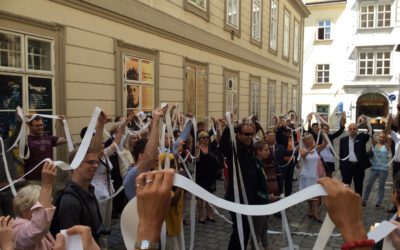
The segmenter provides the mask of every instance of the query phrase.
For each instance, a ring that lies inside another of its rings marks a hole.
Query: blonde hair
[[[198,138],[203,137],[208,137],[209,136],[208,132],[204,131],[202,131],[198,134]]]
[[[23,213],[30,210],[35,204],[38,201],[40,193],[41,187],[37,185],[29,185],[19,190],[16,196],[14,197],[13,204],[14,211],[16,215],[22,217]]]

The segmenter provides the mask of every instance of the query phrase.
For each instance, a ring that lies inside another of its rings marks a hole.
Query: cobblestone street
[[[312,249],[316,238],[316,233],[320,231],[321,224],[307,217],[306,214],[307,204],[304,202],[286,210],[286,212],[294,244],[298,245],[302,249]],[[194,249],[198,250],[215,249],[227,249],[231,231],[231,225],[217,216],[217,223],[206,222],[205,224],[196,223],[196,229]],[[364,218],[365,226],[368,228],[375,223],[389,218],[393,215],[387,213],[386,211],[391,205],[390,199],[391,195],[392,179],[389,174],[385,189],[385,199],[382,207],[376,208],[374,203],[377,192],[377,182],[373,189],[368,203],[364,210]],[[113,233],[109,243],[110,249],[116,250],[125,249],[119,229],[119,221],[113,227]],[[270,249],[278,249],[287,245],[281,234],[268,234],[268,240]],[[274,231],[282,231],[281,220],[272,216],[268,217],[269,230]],[[329,240],[326,249],[340,249],[342,242],[342,237],[332,236]],[[186,247],[188,248],[190,241],[190,225],[184,226]],[[217,190],[216,195],[223,198],[223,181],[217,181]],[[189,222],[190,194],[186,196],[186,218]],[[314,236],[297,235],[297,232],[313,233]],[[218,211],[230,219],[229,213],[221,209]],[[326,212],[323,205],[321,208],[321,214],[323,218]],[[296,191],[298,183],[296,180],[293,184]],[[366,170],[366,178],[369,174],[369,170]],[[337,176],[338,176],[339,172],[336,172]],[[336,230],[334,234],[338,233]]]

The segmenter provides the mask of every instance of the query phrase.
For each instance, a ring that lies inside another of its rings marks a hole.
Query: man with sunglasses
[[[32,169],[40,162],[44,159],[47,158],[53,159],[53,147],[61,145],[66,143],[67,141],[65,137],[60,137],[49,135],[44,133],[44,129],[45,125],[42,118],[39,116],[37,116],[29,122],[28,125],[30,133],[28,137],[29,158],[25,161],[24,172],[26,173]],[[38,181],[40,184],[41,177],[42,165],[24,178],[28,180],[33,183]],[[64,119],[63,115],[61,119]]]
[[[226,199],[234,202],[233,163],[233,158],[235,159],[237,170],[240,169],[242,176],[248,202],[248,204],[256,204],[258,185],[256,158],[255,160],[252,144],[253,140],[252,140],[254,132],[253,127],[248,123],[240,123],[235,129],[236,135],[237,155],[233,150],[229,127],[226,127],[223,131],[220,141],[220,147],[227,161],[228,169],[228,185],[226,195]],[[230,250],[237,249],[241,249],[236,218],[236,214],[231,212],[231,215],[233,223],[231,236],[228,249]],[[244,247],[246,248],[249,239],[250,231],[249,223],[247,217],[248,216],[242,216],[244,241]],[[239,191],[240,203],[243,204],[244,202],[240,186],[239,187]],[[225,127],[225,121],[223,121],[221,126]],[[239,181],[239,176],[237,172],[237,178]]]

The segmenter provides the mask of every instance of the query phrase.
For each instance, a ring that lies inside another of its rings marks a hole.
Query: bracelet
[[[375,243],[375,241],[371,239],[364,239],[366,240],[361,240],[351,241],[346,243],[342,245],[341,250],[349,250],[354,249],[360,247],[373,247]]]
[[[137,242],[135,244],[135,249],[138,250],[143,250],[158,249],[160,248],[160,244],[159,242],[155,242],[146,240],[141,240],[143,241]]]

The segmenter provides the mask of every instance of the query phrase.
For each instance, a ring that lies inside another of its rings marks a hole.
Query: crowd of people
[[[9,187],[1,192],[0,249],[65,249],[65,239],[59,230],[68,229],[66,234],[81,234],[84,249],[107,249],[112,217],[118,217],[126,203],[137,196],[140,222],[137,237],[136,249],[159,249],[161,224],[166,221],[166,249],[182,249],[182,224],[186,222],[185,217],[185,190],[172,186],[173,174],[181,174],[191,179],[208,192],[215,193],[217,180],[224,178],[225,199],[238,203],[252,205],[269,204],[292,194],[295,168],[300,168],[299,190],[321,182],[329,195],[324,199],[318,197],[307,201],[309,210],[305,214],[315,222],[321,223],[320,206],[323,201],[330,216],[342,234],[347,249],[365,249],[373,246],[373,242],[367,240],[362,218],[362,206],[366,206],[374,182],[379,177],[379,191],[375,207],[383,206],[384,186],[392,156],[394,160],[394,187],[392,197],[396,212],[400,202],[400,177],[396,177],[400,157],[397,148],[400,137],[392,117],[388,118],[388,124],[376,140],[371,129],[361,133],[358,129],[360,124],[368,124],[367,116],[360,116],[356,123],[348,123],[348,135],[342,137],[347,119],[344,112],[340,117],[339,130],[332,132],[327,123],[317,115],[309,114],[305,127],[297,121],[296,114],[292,111],[285,115],[275,117],[275,126],[263,129],[256,115],[238,121],[234,114],[224,119],[212,119],[209,127],[204,120],[197,123],[192,114],[183,115],[174,112],[176,105],[169,110],[168,106],[154,109],[151,115],[130,115],[126,118],[116,117],[112,126],[105,130],[105,124],[111,121],[104,112],[100,113],[90,145],[78,167],[72,171],[64,188],[56,191],[55,184],[57,170],[54,162],[49,160],[35,167],[46,158],[53,159],[53,147],[67,143],[67,138],[44,134],[44,125],[42,116],[28,115],[29,134],[25,151],[29,151],[24,167],[25,182],[19,181],[16,185],[18,192],[15,197]],[[246,249],[253,228],[257,239],[253,244],[261,244],[264,249],[268,249],[268,216],[251,217],[230,212],[233,224],[228,249],[242,249],[241,242]],[[18,179],[13,151],[8,149],[14,144],[25,120],[16,114],[16,129],[10,137],[4,139],[4,161],[0,161],[0,175],[1,187],[6,187],[8,183],[4,163],[7,164],[12,179]],[[217,218],[211,205],[197,198],[197,222],[205,224],[214,224]],[[70,164],[76,158],[82,145],[77,144],[67,157]],[[335,157],[339,158],[339,168],[342,178],[342,182],[331,177],[336,170]],[[338,157],[332,145],[335,139],[340,137]],[[371,170],[363,194],[365,171],[370,166]],[[400,244],[400,238],[395,232],[391,236],[394,244]],[[172,129],[159,125],[171,119]],[[81,138],[85,137],[88,128],[82,128]],[[367,144],[372,136],[372,147],[368,149]],[[125,190],[120,194],[114,192],[121,187]],[[355,193],[350,187],[353,181]]]

